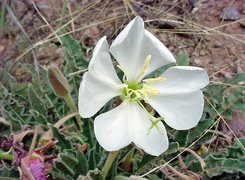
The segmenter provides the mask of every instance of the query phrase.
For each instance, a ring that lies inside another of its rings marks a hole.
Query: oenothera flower
[[[208,77],[206,71],[198,67],[177,66],[169,68],[159,77],[155,78],[145,79],[148,74],[167,64],[175,62],[175,59],[168,49],[154,36],[148,31],[144,29],[144,25],[143,20],[139,17],[135,17],[117,37],[109,48],[106,37],[101,38],[94,49],[93,55],[88,68],[88,72],[85,73],[79,89],[79,113],[84,118],[91,117],[111,99],[117,96],[121,98],[122,103],[108,112],[99,115],[95,118],[94,125],[94,129],[97,140],[103,148],[109,151],[116,151],[128,145],[133,142],[135,145],[151,155],[159,155],[168,148],[168,140],[166,131],[162,121],[163,120],[171,127],[178,130],[190,129],[196,125],[200,119],[202,114],[204,103],[202,91],[200,89],[204,87],[208,84]],[[112,63],[110,52],[120,65],[118,67],[124,72],[123,83],[118,77]],[[146,106],[148,103],[162,117],[158,118],[153,117],[153,112],[148,112]]]

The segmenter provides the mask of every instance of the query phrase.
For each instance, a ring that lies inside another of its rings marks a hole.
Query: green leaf
[[[26,102],[20,101],[19,101],[17,97],[13,96],[14,95],[5,88],[5,87],[0,84],[0,102],[1,106],[0,107],[2,116],[6,119],[11,122],[14,131],[15,130],[19,130],[21,126],[21,124],[25,124],[31,117],[31,116],[26,110]]]
[[[225,79],[224,83],[225,82],[226,83],[236,84],[240,85],[238,84],[242,85],[242,83],[245,83],[245,72],[241,72],[243,73],[237,73],[233,79]]]
[[[60,37],[62,44],[64,48],[64,51],[66,63],[66,70],[65,74],[71,73],[78,70],[78,66],[82,68],[83,68],[87,67],[88,63],[85,58],[82,51],[79,41],[75,40],[70,34],[66,34],[68,35],[62,36]]]
[[[37,96],[36,92],[34,90],[32,85],[30,83],[28,86],[28,98],[30,105],[31,109],[33,109],[41,113],[42,115],[46,115],[47,113],[47,109],[46,111],[45,105],[41,99],[41,98]]]
[[[78,163],[78,161],[75,156],[75,154],[73,151],[69,150],[62,153],[59,153],[58,156],[57,161],[56,159],[55,164],[53,167],[52,173],[53,179],[60,179],[65,180],[70,179],[74,179],[75,171],[76,170],[75,168]]]
[[[176,63],[171,63],[162,67],[161,67],[158,69],[154,71],[148,75],[147,74],[146,80],[147,78],[158,77],[169,68],[173,66],[176,66],[176,64],[180,66],[185,66],[189,65],[189,60],[187,55],[185,54],[180,54],[176,59]]]
[[[245,73],[239,73],[233,78],[226,79],[220,84],[212,84],[207,87],[207,91],[205,92],[206,96],[210,101],[215,108],[224,118],[228,120],[232,119],[232,111],[236,111],[245,112],[245,98],[244,94],[245,88],[244,84],[245,82]],[[218,116],[217,112],[208,104],[205,108],[206,112],[208,112],[212,119],[216,119]]]
[[[153,164],[157,162],[154,162],[162,159],[166,159],[164,158],[170,156],[170,155],[175,153],[179,151],[179,144],[177,142],[173,142],[169,144],[168,150],[163,153],[163,154],[158,157],[152,156],[148,154],[144,155],[141,161],[138,166],[139,169],[145,166],[145,165],[149,165],[150,162],[151,164],[153,160]]]
[[[84,124],[83,127],[83,131],[82,133],[85,138],[86,138],[85,141],[87,144],[88,142],[89,148],[91,148],[95,147],[96,142],[95,144],[94,140],[95,142],[95,136],[93,132],[93,123],[91,118],[86,118],[88,119],[83,119]]]
[[[78,150],[76,154],[76,158],[78,161],[77,165],[75,167],[75,177],[78,177],[78,175],[86,175],[86,174],[88,171],[88,162],[83,152],[82,152]]]
[[[74,102],[77,102],[78,92],[78,88],[82,79],[80,75],[78,74],[70,76],[68,75],[71,73],[73,73],[79,70],[82,70],[87,69],[88,65],[88,61],[85,58],[82,50],[79,41],[76,40],[69,34],[66,35],[61,37],[62,45],[63,45],[64,53],[65,60],[62,66],[63,73],[66,77],[69,83],[71,91],[71,95],[74,100]]]
[[[162,67],[161,67],[158,69],[152,72],[148,75],[147,75],[145,79],[151,78],[158,77],[169,68],[175,66],[176,64],[175,63],[171,63],[171,64],[166,65]]]
[[[171,142],[169,145],[168,150],[167,148],[167,152],[166,150],[162,155],[167,157],[168,156],[175,153],[179,151],[179,143],[177,142]]]
[[[181,131],[177,131],[175,138],[175,140],[181,145],[179,146],[186,147],[188,143],[188,138],[190,131],[188,130],[179,130]]]
[[[212,155],[210,155],[205,158],[206,166],[204,169],[205,173],[210,177],[217,176],[223,174],[224,172],[229,173],[236,173],[240,172],[244,174],[245,174],[245,158],[241,159],[225,158],[226,157],[220,158],[215,157]]]
[[[223,149],[216,152],[211,152],[204,158],[202,159],[206,162],[206,166],[204,169],[205,174],[210,177],[221,175],[224,173],[240,173],[238,172],[244,173],[245,169],[245,151],[243,146],[245,145],[245,139],[239,139],[239,142],[237,139],[234,144],[228,147]],[[201,172],[202,170],[200,166],[200,164],[197,160],[190,156],[186,156],[184,161],[189,165],[189,169],[195,172]]]
[[[20,96],[22,99],[27,101],[28,99],[28,94],[27,89],[28,91],[28,85],[29,83],[27,82],[19,83],[15,81],[10,81],[9,84],[11,88],[11,93],[12,93],[17,96]]]
[[[188,66],[189,64],[189,59],[187,55],[188,54],[180,54],[176,59],[176,61],[177,65],[182,66]]]
[[[97,169],[91,170],[89,170],[87,174],[85,175],[87,176],[81,175],[76,179],[79,180],[100,180],[101,178],[100,177],[101,171],[96,168]]]
[[[1,168],[0,171],[0,179],[3,180],[19,180],[20,178],[19,171],[13,168],[9,168],[5,166],[6,167]]]
[[[102,165],[103,165],[105,161],[104,161],[106,158],[106,154],[102,147],[97,143],[95,143],[94,147],[89,150],[87,154],[88,163],[89,165],[89,169],[93,169],[102,167]]]
[[[190,144],[196,139],[202,135],[214,122],[214,120],[210,119],[205,119],[204,121],[200,121],[197,126],[189,130],[190,132],[188,136],[188,144]]]
[[[228,150],[226,150],[228,155],[226,155],[230,158],[235,158],[239,159],[240,158],[245,157],[245,149],[244,151],[245,143],[245,139],[236,139],[234,144],[233,145],[226,148]]]
[[[52,131],[53,135],[56,140],[58,140],[57,146],[58,145],[61,152],[62,152],[67,149],[72,149],[72,145],[71,141],[66,138],[66,137],[63,133],[59,132],[59,130],[51,124],[48,124],[49,127]]]
[[[4,66],[4,68],[1,68],[0,66],[0,85],[2,85],[8,88],[9,89],[10,89],[9,82],[14,81],[16,81],[14,77],[10,74],[12,66],[12,65],[11,61],[7,61],[7,62]]]
[[[189,130],[179,131],[177,133],[175,137],[175,139],[178,143],[179,141],[180,146],[185,147],[189,145],[202,134],[215,122],[211,119],[206,119],[204,120],[199,122],[197,126]]]
[[[38,123],[46,124],[47,122],[47,110],[45,106],[45,104],[41,98],[37,96],[36,92],[34,90],[32,85],[30,83],[28,86],[28,98],[31,110],[33,110],[32,113],[33,114],[35,118]]]
[[[24,70],[24,71],[29,73],[34,76],[37,76],[37,73],[34,66],[31,64],[25,64],[19,63],[18,66],[20,68]]]

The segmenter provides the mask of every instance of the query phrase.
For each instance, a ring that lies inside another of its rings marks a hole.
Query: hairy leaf
[[[49,128],[52,130],[53,136],[56,139],[54,140],[58,140],[58,143],[57,144],[60,150],[60,152],[62,152],[67,149],[72,149],[72,144],[70,140],[68,140],[68,138],[55,127],[51,124],[48,124]]]
[[[202,134],[212,125],[214,121],[211,119],[206,119],[204,120],[199,122],[197,126],[189,130],[179,131],[177,133],[175,139],[178,143],[179,141],[180,146],[185,147],[187,147],[189,145]]]
[[[45,104],[41,98],[39,97],[38,97],[31,84],[29,84],[28,89],[28,98],[30,105],[30,109],[34,110],[32,114],[33,114],[35,118],[38,123],[46,124],[47,122],[47,110],[45,106]]]
[[[52,174],[54,179],[63,179],[61,180],[73,179],[73,178],[75,174],[75,168],[78,163],[78,161],[76,157],[74,152],[70,150],[66,151],[62,153],[59,153],[58,156],[57,160],[55,161],[55,165],[54,165]]]
[[[226,157],[220,158],[215,157],[212,155],[210,155],[205,158],[206,166],[204,170],[209,177],[220,175],[225,172],[228,173],[235,173],[240,172],[244,174],[245,174],[245,164],[244,162],[245,158],[241,159],[225,158]]]

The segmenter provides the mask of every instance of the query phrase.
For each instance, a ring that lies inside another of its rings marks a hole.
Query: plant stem
[[[102,175],[101,180],[105,180],[106,177],[109,170],[111,166],[119,151],[113,151],[111,152],[110,152],[106,160],[104,167],[103,167],[101,175]]]
[[[75,105],[74,104],[70,94],[69,92],[67,95],[63,97],[66,103],[69,107],[74,113],[77,113],[78,111]],[[77,120],[74,120],[74,124],[75,124],[78,130],[82,130],[80,128],[79,122],[81,122],[79,115],[76,115],[75,118]]]
[[[123,167],[126,172],[130,172],[130,167],[132,163],[133,155],[134,155],[135,147],[133,147],[127,154],[125,157],[125,159],[123,161]]]
[[[63,23],[64,17],[66,12],[67,4],[67,0],[63,0],[63,4],[61,14],[61,19],[59,23],[60,28],[61,27]]]
[[[2,3],[2,7],[0,19],[0,27],[4,27],[5,26],[6,16],[7,11],[5,3],[7,2],[3,1]]]
[[[12,153],[11,155],[9,152],[2,151],[0,148],[0,159],[10,160],[14,160],[13,159]]]

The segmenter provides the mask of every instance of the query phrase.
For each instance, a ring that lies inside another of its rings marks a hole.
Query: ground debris
[[[241,19],[241,16],[238,10],[234,7],[227,7],[229,8],[225,8],[220,15],[220,18],[224,20],[237,20]]]

